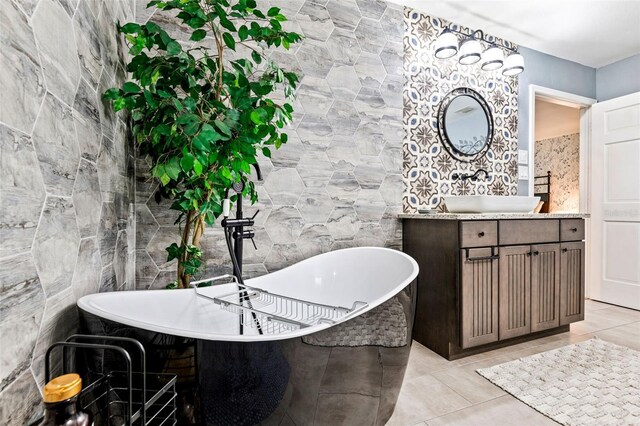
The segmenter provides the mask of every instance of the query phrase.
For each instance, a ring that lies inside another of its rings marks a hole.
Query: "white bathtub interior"
[[[279,271],[246,281],[247,285],[281,295],[316,303],[351,308],[355,302],[366,302],[366,308],[358,311],[358,315],[370,310],[391,298],[415,279],[418,272],[417,263],[404,253],[391,249],[368,247],[359,247],[326,253],[305,260]],[[152,331],[186,337],[209,340],[241,341],[277,340],[310,334],[335,325],[330,323],[319,323],[312,326],[277,334],[259,334],[256,329],[244,328],[242,335],[239,331],[238,315],[221,309],[219,305],[197,295],[194,289],[98,293],[86,296],[77,301],[82,310],[103,318],[127,325]],[[202,288],[197,290],[206,296],[214,297],[230,293],[237,289],[237,284],[231,283]],[[335,324],[348,320],[348,315],[338,320]]]

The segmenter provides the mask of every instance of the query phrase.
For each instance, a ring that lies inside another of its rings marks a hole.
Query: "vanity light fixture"
[[[504,62],[504,68],[502,72],[504,76],[512,76],[520,74],[524,69],[524,59],[522,55],[516,52],[517,53],[513,53],[506,58]]]
[[[502,68],[502,74],[506,76],[514,76],[519,74],[524,71],[524,58],[517,50],[502,43],[499,44],[494,41],[487,38],[482,30],[477,30],[470,33],[464,32],[448,27],[447,27],[436,40],[434,46],[434,54],[437,59],[446,59],[454,56],[459,53],[458,58],[458,62],[463,65],[470,65],[479,62],[482,70],[487,71],[494,71]],[[489,47],[483,51],[482,41]],[[505,49],[509,54],[505,60]],[[463,39],[459,44],[458,35]]]
[[[491,47],[483,52],[482,57],[482,61],[481,66],[482,70],[487,71],[491,71],[499,69],[503,66],[504,62],[504,54],[502,50],[498,47]]]
[[[468,39],[463,41],[460,47],[459,63],[464,65],[468,65],[473,64],[477,62],[481,59],[482,55],[482,47],[479,41],[475,39]]]
[[[455,55],[458,51],[458,40],[455,34],[448,29],[444,29],[446,30],[440,35],[436,41],[434,48],[434,53],[437,58],[442,59],[446,59],[451,57]]]

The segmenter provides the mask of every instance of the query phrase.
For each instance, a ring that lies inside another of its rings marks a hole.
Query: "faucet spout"
[[[477,181],[481,178],[479,177],[481,173],[484,173],[484,180],[488,179],[490,176],[489,172],[487,170],[480,168],[482,169],[478,169],[475,173],[471,174],[461,174],[457,173],[457,172],[452,174],[451,177],[454,180],[460,180],[464,181],[466,180]]]
[[[254,163],[253,165],[256,171],[257,179],[259,181],[263,181],[263,179],[260,167],[258,163]]]

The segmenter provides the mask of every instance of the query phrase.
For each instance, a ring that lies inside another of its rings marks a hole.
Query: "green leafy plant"
[[[257,155],[271,156],[271,150],[287,142],[287,135],[281,130],[292,118],[293,108],[289,102],[295,94],[299,76],[280,67],[268,59],[268,52],[280,48],[287,49],[302,38],[299,34],[283,30],[282,24],[287,18],[275,6],[264,12],[258,9],[255,0],[169,0],[148,2],[147,7],[178,11],[177,18],[191,30],[192,48],[185,48],[156,23],[118,25],[119,32],[123,34],[129,47],[130,60],[126,68],[133,78],[121,87],[107,90],[102,98],[111,100],[116,111],[124,109],[130,112],[139,154],[150,158],[152,175],[160,184],[155,200],[172,199],[171,209],[180,212],[177,221],[181,228],[181,239],[167,248],[168,260],[178,260],[177,280],[169,286],[187,288],[191,277],[196,274],[204,261],[200,243],[206,224],[212,225],[222,212],[222,201],[227,190],[236,182],[245,183],[243,195],[256,202],[257,194],[250,176],[251,166],[257,162]],[[238,57],[241,49],[247,57]]]

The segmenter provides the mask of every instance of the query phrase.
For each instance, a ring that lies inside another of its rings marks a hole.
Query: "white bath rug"
[[[640,352],[598,339],[592,339],[587,341],[490,367],[477,370],[478,373],[531,407],[559,423],[566,425],[640,425]]]

